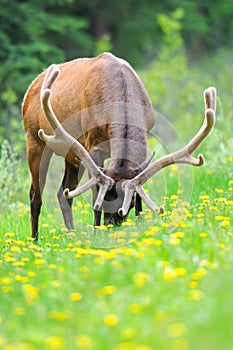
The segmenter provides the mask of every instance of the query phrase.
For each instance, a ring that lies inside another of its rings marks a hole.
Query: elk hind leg
[[[44,187],[49,163],[52,153],[47,147],[41,147],[37,146],[34,150],[28,150],[28,160],[30,171],[31,171],[32,181],[29,194],[30,198],[31,218],[32,237],[37,241],[38,239],[38,224],[39,218],[42,202],[42,194]]]

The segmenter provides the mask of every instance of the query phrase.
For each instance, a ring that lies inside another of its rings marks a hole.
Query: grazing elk
[[[38,221],[42,200],[42,193],[45,183],[46,175],[50,159],[53,152],[65,158],[65,171],[63,180],[58,193],[58,198],[67,229],[73,229],[72,214],[72,198],[81,194],[91,188],[93,192],[94,224],[100,225],[102,210],[104,214],[104,222],[117,224],[126,218],[131,208],[135,206],[136,216],[142,209],[142,199],[152,211],[160,213],[164,210],[155,204],[143,190],[142,185],[152,176],[161,169],[175,163],[185,163],[198,166],[203,164],[204,160],[202,154],[196,159],[191,155],[209,133],[215,123],[216,93],[215,88],[211,87],[204,91],[205,109],[205,119],[201,128],[194,138],[182,149],[161,158],[151,163],[151,158],[146,161],[147,151],[147,134],[154,124],[154,114],[150,99],[143,85],[135,72],[127,62],[109,53],[104,53],[97,57],[78,59],[60,65],[52,65],[32,82],[25,95],[22,108],[24,125],[27,136],[27,156],[32,178],[32,183],[30,191],[32,238],[38,239]],[[86,168],[90,177],[86,183],[76,188]],[[110,158],[109,167],[103,168],[106,158]]]

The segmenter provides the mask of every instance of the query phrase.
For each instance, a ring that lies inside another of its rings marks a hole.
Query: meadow
[[[155,105],[159,108],[158,101],[163,101],[163,112],[167,111],[170,124],[177,122],[172,130],[174,145],[164,145],[174,151],[180,134],[187,142],[202,122],[204,106],[200,94],[203,88],[213,84],[218,90],[216,127],[195,154],[203,152],[206,161],[204,166],[196,168],[188,166],[172,166],[150,179],[146,188],[154,201],[165,208],[165,214],[158,216],[144,207],[140,218],[135,218],[134,213],[120,227],[104,226],[94,227],[90,193],[76,199],[73,208],[76,229],[70,233],[65,229],[56,198],[59,181],[56,176],[62,176],[59,160],[55,160],[54,172],[49,173],[40,220],[40,236],[37,244],[31,239],[29,202],[28,195],[30,179],[25,160],[18,157],[7,142],[2,148],[0,160],[0,181],[1,197],[0,220],[0,350],[72,350],[76,349],[111,350],[220,350],[231,350],[233,342],[232,324],[233,318],[232,278],[233,198],[232,111],[231,54],[227,59],[221,55],[204,64],[200,74],[195,69],[190,71],[182,57],[166,62],[161,59],[143,77]],[[165,153],[165,148],[156,138],[150,137],[149,142],[150,151],[156,150],[156,158]],[[174,64],[183,71],[174,70]],[[182,89],[177,89],[178,79]],[[168,71],[171,79],[165,79]]]
[[[73,209],[77,227],[74,232],[67,232],[59,218],[53,219],[58,211],[55,204],[54,213],[47,204],[43,207],[40,224],[40,238],[37,245],[30,237],[29,208],[25,195],[25,202],[15,200],[8,209],[1,212],[0,303],[0,348],[4,350],[67,349],[88,349],[141,350],[170,349],[174,350],[203,349],[231,349],[233,340],[232,331],[232,318],[233,300],[231,296],[232,283],[232,256],[233,159],[226,149],[218,163],[208,160],[202,168],[180,167],[170,167],[162,175],[152,179],[148,187],[153,199],[159,196],[157,189],[167,184],[165,193],[161,194],[159,199],[165,206],[165,213],[159,217],[145,208],[140,219],[136,219],[132,213],[127,221],[117,228],[101,226],[93,230],[89,198],[77,199]],[[189,173],[190,181],[182,181],[187,169],[192,169]],[[193,190],[189,199],[186,195],[191,185]]]

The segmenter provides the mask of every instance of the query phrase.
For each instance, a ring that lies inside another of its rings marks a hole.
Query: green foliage
[[[82,51],[90,52],[90,47],[93,41],[86,31],[88,27],[88,20],[84,18],[73,17],[66,5],[72,2],[68,1],[60,1],[56,5],[56,10],[54,14],[54,2],[39,1],[22,2],[1,0],[0,24],[0,59],[1,63],[0,68],[0,143],[5,137],[12,142],[21,141],[23,133],[20,112],[20,107],[23,96],[28,86],[38,73],[39,73],[52,62],[57,63],[79,56]]]
[[[217,87],[217,128],[220,132],[222,139],[218,143],[225,142],[231,139],[232,131],[232,79],[233,69],[231,63],[232,51],[221,50],[213,57],[205,56],[196,63],[189,64],[187,57],[184,42],[181,35],[182,29],[182,19],[184,14],[182,9],[178,9],[169,16],[163,14],[158,16],[158,22],[160,23],[163,34],[163,39],[161,49],[156,58],[151,64],[148,70],[141,71],[139,74],[145,84],[155,108],[155,110],[171,123],[176,131],[184,136],[185,141],[189,139],[193,134],[193,130],[197,130],[203,121],[204,105],[202,95],[204,89],[211,85]]]
[[[155,66],[155,69],[162,69],[168,78],[172,77],[175,86],[174,77],[183,77],[182,85],[188,80],[188,74],[185,70],[187,64],[185,55],[193,62],[205,53],[212,52],[223,46],[232,46],[233,25],[231,19],[233,4],[229,0],[211,2],[199,0],[195,1],[167,0],[160,2],[149,0],[130,0],[118,2],[111,0],[107,2],[100,0],[61,0],[57,1],[53,0],[12,1],[0,0],[0,103],[0,144],[5,138],[18,145],[23,142],[23,131],[20,113],[20,108],[23,95],[31,81],[46,67],[52,63],[57,63],[79,57],[92,56],[103,51],[110,50],[117,55],[126,59],[136,68],[146,68],[155,57],[158,61],[169,62],[167,66]],[[167,93],[166,85],[163,80],[160,85],[161,97]],[[187,50],[187,55],[178,54],[176,50],[182,47]],[[156,100],[156,104],[162,102]],[[169,56],[173,51],[173,56]],[[172,11],[173,15],[169,16]]]
[[[96,43],[96,55],[98,55],[104,52],[108,52],[112,51],[112,49],[111,38],[109,34],[104,34]]]
[[[22,193],[28,192],[28,183],[23,179],[26,171],[24,167],[26,166],[22,167],[22,161],[18,159],[16,149],[12,148],[8,141],[4,141],[1,146],[0,151],[0,187],[1,197],[0,212],[7,208],[9,210],[14,204],[22,195]]]
[[[103,245],[114,240],[119,245],[111,249],[92,248],[89,238],[94,236],[92,228],[85,215],[85,206],[79,201],[75,202],[74,214],[78,210],[79,219],[76,232],[65,232],[64,227],[55,224],[50,220],[52,212],[45,213],[42,209],[39,244],[34,244],[30,237],[29,206],[24,203],[16,203],[15,207],[0,213],[1,226],[0,251],[0,345],[3,350],[12,349],[70,350],[77,349],[112,349],[116,350],[141,349],[149,350],[160,349],[190,349],[231,350],[233,340],[232,329],[232,234],[232,189],[233,179],[229,174],[232,164],[224,159],[212,172],[212,164],[199,168],[194,168],[194,197],[191,205],[182,199],[183,194],[176,191],[167,193],[165,216],[160,217],[145,210],[141,221],[131,220],[127,221],[124,226],[113,228],[100,227],[95,236]],[[158,187],[162,185],[156,177],[150,187],[150,194],[158,198]],[[178,180],[170,168],[169,173],[169,181],[175,187]],[[134,242],[124,245],[128,234]],[[174,222],[178,217],[178,226],[172,230]],[[81,314],[86,317],[76,317]]]

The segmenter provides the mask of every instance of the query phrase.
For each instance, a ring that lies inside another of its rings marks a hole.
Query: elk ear
[[[148,167],[152,160],[155,154],[155,150],[152,154],[152,156],[148,159],[143,162],[134,170],[135,176],[137,176],[139,174]]]

